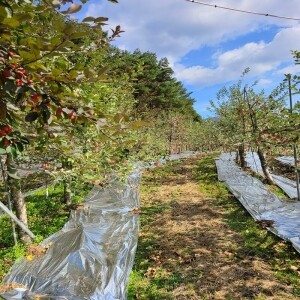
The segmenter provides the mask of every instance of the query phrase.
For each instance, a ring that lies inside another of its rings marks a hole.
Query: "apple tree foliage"
[[[104,81],[105,69],[101,68],[95,68],[90,62],[96,59],[111,40],[118,36],[122,31],[118,25],[109,37],[101,28],[108,19],[104,17],[88,17],[81,23],[75,21],[68,15],[75,13],[81,9],[81,5],[64,1],[44,1],[40,2],[20,1],[2,1],[0,7],[1,34],[0,45],[0,154],[7,157],[6,161],[9,181],[17,177],[14,162],[19,159],[21,153],[26,151],[27,158],[38,160],[39,154],[54,160],[54,166],[59,159],[61,164],[60,173],[61,177],[64,181],[70,172],[74,176],[82,173],[83,168],[91,172],[95,171],[93,164],[83,164],[84,159],[96,156],[90,155],[89,150],[94,150],[94,153],[102,153],[102,158],[108,153],[113,156],[108,149],[113,149],[112,153],[123,151],[119,135],[125,135],[125,129],[130,127],[130,120],[126,116],[115,109],[110,111],[98,106],[98,102],[103,100],[104,95],[99,95],[98,99],[90,99],[90,94],[97,93],[96,88],[85,94],[81,92],[87,85],[95,86]],[[112,98],[114,88],[107,83],[106,88]],[[21,205],[25,207],[21,193],[19,199],[15,199],[15,205],[22,201]],[[11,183],[11,189],[19,185]],[[64,12],[59,6],[67,7]],[[57,176],[55,167],[52,174]],[[75,159],[77,154],[81,154],[79,158]],[[102,148],[95,145],[106,145]],[[105,143],[105,139],[109,139],[109,143]],[[98,150],[105,147],[105,151]]]
[[[255,91],[256,83],[252,85],[243,85],[242,80],[228,87],[223,87],[218,93],[215,101],[211,101],[211,110],[216,114],[216,124],[219,128],[223,137],[223,143],[228,144],[231,150],[238,149],[242,167],[245,167],[244,155],[246,150],[250,150],[257,151],[261,161],[264,172],[269,183],[272,183],[272,179],[268,172],[267,160],[265,158],[265,154],[270,154],[276,149],[286,147],[299,140],[299,112],[297,112],[297,104],[291,109],[288,104],[288,87],[287,82],[290,75],[286,75],[286,79],[268,95],[263,91]],[[295,91],[296,85],[295,83],[290,87]],[[292,79],[297,79],[297,76]]]

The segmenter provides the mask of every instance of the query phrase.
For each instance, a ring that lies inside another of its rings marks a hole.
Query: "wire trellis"
[[[185,1],[201,5],[228,10],[238,12],[250,14],[254,15],[258,15],[268,17],[270,17],[284,19],[299,21],[300,21],[300,18],[296,18],[287,16],[282,16],[266,13],[257,12],[245,10],[229,7],[219,5],[211,4],[199,1],[191,0],[185,0]]]

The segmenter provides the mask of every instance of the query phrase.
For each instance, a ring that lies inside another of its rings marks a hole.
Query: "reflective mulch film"
[[[294,166],[295,162],[294,157],[290,156],[282,156],[277,158],[276,159],[276,160],[282,163],[287,165]]]
[[[44,254],[32,260],[22,258],[16,262],[11,271],[5,278],[5,283],[18,283],[27,288],[14,288],[0,295],[3,299],[67,299],[78,300],[82,299],[101,300],[121,300],[126,299],[126,288],[133,263],[138,240],[139,218],[138,212],[140,208],[138,190],[140,179],[140,171],[129,176],[128,184],[122,184],[116,181],[112,183],[110,187],[105,189],[98,187],[94,187],[80,207],[71,214],[70,219],[61,230],[41,243],[45,250]],[[172,155],[159,162],[163,163],[167,160],[175,160],[190,157],[198,152],[188,152]]]
[[[297,197],[297,189],[296,182],[284,177],[278,175],[272,174],[272,176],[277,186],[281,188],[291,199],[296,199]],[[264,177],[263,172],[261,166],[257,153],[253,152],[254,153],[247,153],[246,158],[247,166],[251,168],[253,171],[258,173]]]
[[[94,187],[82,205],[71,213],[70,219],[60,231],[43,241],[42,246],[46,249],[44,254],[31,260],[23,258],[16,262],[11,271],[5,278],[5,283],[18,283],[24,285],[27,289],[17,288],[1,295],[4,299],[36,299],[37,295],[42,299],[86,299],[103,300],[126,299],[126,286],[133,263],[138,240],[139,216],[136,212],[139,207],[139,200],[138,189],[140,178],[140,173],[131,175],[126,185],[114,181],[109,188]]]
[[[184,151],[186,152],[182,152],[177,154],[171,154],[168,158],[168,160],[175,160],[187,158],[198,154],[200,153],[196,151]]]
[[[291,242],[295,249],[300,253],[300,202],[284,202],[265,187],[263,183],[242,171],[234,162],[234,157],[228,153],[223,153],[216,162],[219,180],[224,182],[233,194],[256,220],[266,220],[273,221],[268,229],[280,237]]]

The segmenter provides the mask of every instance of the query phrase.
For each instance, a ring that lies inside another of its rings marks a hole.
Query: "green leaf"
[[[19,49],[18,54],[25,60],[29,60],[27,61],[33,60],[37,57],[32,53],[26,51],[20,50]]]
[[[29,88],[29,87],[25,85],[24,86],[18,87],[16,88],[15,93],[22,94],[23,94],[30,89]]]
[[[135,121],[137,122],[132,122],[129,127],[129,128],[134,129],[138,129],[142,127],[150,126],[151,124],[150,122],[140,121]]]
[[[107,73],[107,72],[109,69],[109,67],[105,67],[101,68],[98,72],[98,76],[100,76],[106,73]]]
[[[76,39],[88,36],[88,32],[74,32],[76,33],[72,33],[69,37],[71,40],[74,39]]]
[[[20,141],[24,144],[29,144],[29,140],[25,137],[23,135],[20,139]]]
[[[95,19],[94,22],[97,23],[105,22],[109,20],[109,18],[105,17],[99,17]]]
[[[95,73],[93,69],[91,68],[85,68],[84,71],[84,75],[88,78],[93,78],[95,75]]]
[[[24,147],[22,143],[20,142],[18,142],[15,144],[19,152],[23,152],[24,151]]]
[[[9,14],[6,8],[2,6],[0,8],[0,19],[2,20],[9,17]]]
[[[51,115],[50,110],[49,112],[48,108],[42,111],[42,117],[44,122],[49,124],[51,123],[51,119],[49,123],[48,120],[50,119]]]
[[[113,118],[113,120],[117,123],[119,123],[122,119],[123,121],[124,117],[122,113],[117,113]]]
[[[5,149],[4,148],[0,148],[0,155],[6,154],[7,153]]]
[[[39,113],[37,112],[30,112],[26,115],[25,120],[27,122],[33,122],[39,117]]]
[[[38,71],[48,71],[48,68],[40,62],[36,62],[29,64],[28,67],[33,70]]]
[[[51,45],[55,46],[60,44],[62,41],[61,37],[54,37],[50,39],[50,41]]]
[[[76,79],[78,75],[78,74],[77,70],[71,70],[69,73],[70,78],[72,79]]]
[[[17,28],[20,24],[20,22],[15,18],[5,18],[2,22],[2,24],[12,28]]]
[[[13,173],[7,172],[8,176],[14,179],[18,179],[16,180],[21,179],[17,174],[18,173]]]
[[[82,22],[94,22],[95,18],[93,17],[87,17],[83,19]]]
[[[20,22],[28,21],[29,22],[34,18],[35,14],[31,12],[28,12],[24,13],[24,12],[20,14],[16,14],[15,16],[18,20]]]
[[[18,153],[16,148],[14,144],[12,144],[6,148],[6,151],[7,153],[12,155],[14,159],[15,158],[16,158]],[[15,171],[15,169],[8,169],[8,173],[9,172],[13,174]]]
[[[81,63],[76,63],[74,67],[76,70],[80,71],[84,70],[84,65]]]
[[[61,69],[55,68],[52,70],[52,76],[57,77],[62,74],[63,71]]]
[[[11,165],[11,163],[8,167],[8,172],[13,173],[13,174],[17,173],[17,169],[15,165]]]
[[[8,81],[6,81],[4,85],[5,90],[11,92],[15,92],[16,88],[16,86],[14,82],[10,80]]]
[[[70,49],[68,47],[72,48],[71,47],[74,49],[74,43],[69,40],[65,42],[56,49],[57,50],[59,50],[61,52],[70,52]],[[53,57],[57,56],[57,53],[53,53]],[[50,57],[52,56],[50,55],[49,55]]]
[[[71,35],[72,33],[76,32],[76,30],[73,24],[71,23],[67,23],[65,27],[62,31],[63,33],[67,35]]]

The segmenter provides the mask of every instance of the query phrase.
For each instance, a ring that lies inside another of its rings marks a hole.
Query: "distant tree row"
[[[299,145],[300,135],[300,101],[294,101],[290,106],[290,101],[294,95],[299,95],[299,76],[296,75],[286,74],[282,83],[271,92],[273,93],[267,94],[262,90],[258,92],[255,90],[256,84],[251,85],[244,84],[242,79],[235,84],[221,89],[216,96],[216,100],[211,101],[211,110],[215,113],[214,124],[217,140],[216,144],[222,145],[223,150],[228,151],[237,151],[241,167],[246,167],[245,156],[246,150],[251,150],[257,152],[262,166],[263,171],[268,183],[273,184],[273,180],[268,168],[267,154],[278,153],[288,149],[290,154],[292,154],[291,147]],[[248,68],[243,75],[249,72]]]

